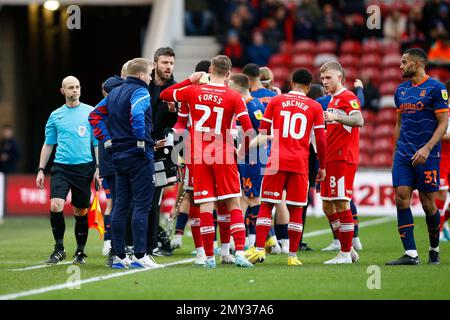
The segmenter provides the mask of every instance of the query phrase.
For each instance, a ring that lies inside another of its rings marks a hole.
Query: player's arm
[[[447,131],[448,121],[448,109],[440,109],[445,111],[436,113],[436,116],[438,124],[431,139],[421,148],[415,153],[411,159],[412,161],[412,165],[415,166],[420,164],[424,164],[428,158],[430,152],[433,148],[442,138]]]
[[[328,112],[328,111],[324,112],[324,117],[326,122],[331,122],[335,121],[347,126],[354,127],[362,127],[364,124],[364,120],[362,114],[359,110],[352,110],[349,115],[342,115]]]
[[[183,89],[184,88],[190,85],[195,84],[199,82],[204,73],[205,72],[196,72],[192,74],[191,75],[191,76],[183,81],[173,85],[167,88],[160,93],[160,99],[164,101],[175,102],[186,102],[189,95],[177,94],[178,90]],[[179,92],[181,93],[183,91],[182,90]]]
[[[325,166],[326,168],[326,161],[327,147],[325,127],[324,120],[323,112],[321,106],[317,104],[314,123],[314,134],[316,142],[317,150],[317,155],[319,162],[319,172],[317,177],[317,181],[323,181],[326,175]]]
[[[132,93],[130,100],[131,107],[130,114],[130,121],[135,137],[137,141],[137,147],[145,150],[145,114],[146,110],[150,107],[150,95],[147,89],[143,88],[139,88]]]
[[[394,137],[394,155],[397,148],[397,142],[400,135],[401,122],[402,116],[401,112],[398,110],[397,109],[396,116],[396,123],[395,125],[393,139]]]
[[[361,106],[361,108],[364,106],[365,102],[363,86],[364,86],[362,81],[360,79],[356,79],[354,83],[355,94],[360,102]]]
[[[45,140],[41,150],[39,164],[38,168],[45,168],[48,162],[53,150],[55,144],[57,144],[57,132],[56,127],[54,123],[54,117],[52,113],[47,122],[45,129]],[[44,189],[44,180],[45,176],[43,170],[38,169],[37,177],[36,180],[36,184],[37,188]]]
[[[273,118],[273,104],[271,100],[267,106],[263,116],[260,122],[259,130],[259,134],[250,142],[250,147],[256,147],[256,146],[265,144],[270,138],[272,124]]]
[[[100,141],[105,142],[105,147],[109,146],[108,145],[107,141],[109,140],[109,145],[110,145],[111,136],[106,126],[105,121],[108,117],[107,102],[107,96],[101,100],[90,114],[88,119],[90,123],[93,134],[96,139]]]

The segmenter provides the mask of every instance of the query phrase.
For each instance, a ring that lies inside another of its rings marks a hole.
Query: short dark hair
[[[310,90],[308,92],[307,96],[312,99],[316,100],[316,99],[325,95],[324,89],[322,85],[321,84],[313,83],[311,86]]]
[[[157,62],[159,57],[162,56],[170,56],[175,58],[175,54],[174,50],[170,47],[161,47],[156,50],[154,54],[154,62]]]
[[[304,69],[298,69],[293,73],[292,78],[292,82],[297,84],[308,85],[311,83],[312,79],[312,75],[308,70]]]
[[[249,90],[250,86],[249,81],[249,77],[242,73],[237,73],[230,76],[230,80],[232,81],[238,86],[244,90]]]
[[[254,63],[247,63],[243,68],[242,72],[249,77],[254,78],[259,78],[260,76],[260,69],[258,65]]]
[[[203,72],[201,71],[208,73],[211,65],[211,61],[207,60],[200,60],[202,61],[198,62],[195,68],[195,72]]]
[[[407,54],[410,56],[412,56],[419,59],[419,60],[423,60],[422,61],[425,65],[427,61],[427,55],[425,51],[423,49],[419,48],[410,48],[406,50],[405,50],[403,54]]]

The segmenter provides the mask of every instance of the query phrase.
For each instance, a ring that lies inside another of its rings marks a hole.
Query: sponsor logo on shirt
[[[446,100],[448,99],[448,94],[447,90],[441,90],[441,94],[443,99]]]
[[[359,104],[358,104],[357,100],[352,100],[351,99],[350,104],[352,107],[352,108],[357,109],[359,108]]]
[[[83,137],[87,134],[86,133],[87,130],[85,126],[79,126],[78,128],[78,132],[79,136]]]
[[[254,115],[257,120],[262,120],[263,116],[262,112],[260,111],[262,110],[258,110],[254,112]]]

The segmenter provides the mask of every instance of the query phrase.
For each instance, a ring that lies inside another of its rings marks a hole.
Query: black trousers
[[[160,212],[160,208],[159,203],[163,189],[161,188],[155,188],[155,190],[151,208],[150,213],[148,218],[147,241],[147,251],[150,255],[154,249],[158,247],[159,220]]]

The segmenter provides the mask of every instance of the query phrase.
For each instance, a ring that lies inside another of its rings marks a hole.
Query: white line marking
[[[0,296],[0,300],[10,300],[33,295],[46,293],[51,291],[55,291],[64,289],[68,289],[71,287],[89,283],[101,281],[124,276],[141,272],[145,272],[170,266],[192,262],[196,259],[194,258],[186,259],[165,264],[162,264],[161,267],[149,269],[135,269],[123,272],[118,272],[96,277],[89,278],[78,282],[74,282],[69,285],[66,283],[45,287],[22,292],[3,295]]]
[[[395,218],[391,217],[384,217],[382,218],[376,219],[369,221],[359,223],[359,227],[363,227],[381,224],[392,221],[395,221]],[[324,229],[306,233],[305,232],[304,237],[312,237],[321,235],[326,234],[331,234],[331,232],[330,228],[326,228],[328,229]]]
[[[45,264],[41,265],[37,265],[23,268],[9,269],[7,270],[10,271],[25,271],[30,270],[43,268],[55,266],[62,265],[72,264],[72,262],[68,261],[64,262],[62,262],[55,265],[49,265]]]

